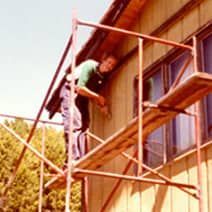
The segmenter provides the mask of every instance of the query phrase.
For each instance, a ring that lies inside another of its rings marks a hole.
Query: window
[[[203,67],[205,72],[212,74],[212,59],[211,61],[212,53],[212,34],[207,37],[207,38],[203,40],[203,61],[204,67]],[[206,97],[205,101],[206,111],[205,115],[206,125],[206,133],[208,137],[212,137],[212,94],[210,94]]]
[[[195,147],[195,120],[193,116],[189,116],[185,114],[180,113],[173,119],[150,134],[146,140],[144,147],[144,163],[151,167],[155,167],[191,149]],[[155,62],[149,71],[145,70],[144,81],[144,89],[143,93],[144,101],[149,101],[154,103],[163,96],[171,88],[178,78],[183,68],[191,56],[189,52],[183,52],[179,49],[174,52],[170,52],[165,58]],[[198,33],[199,42],[202,46],[201,50],[202,62],[202,70],[212,75],[212,33],[206,36],[205,35],[209,30],[207,27],[205,30]],[[202,102],[204,105],[204,113],[200,115],[202,123],[205,121],[205,134],[207,137],[206,141],[212,138],[212,94],[209,94]],[[134,84],[134,116],[138,115],[138,81],[136,78]],[[193,58],[188,66],[187,66],[178,83],[182,82],[193,73]],[[194,104],[185,110],[194,113]]]
[[[163,131],[163,127],[161,127],[156,130],[148,136],[147,140],[145,141],[144,150],[144,163],[152,167],[154,167],[160,165],[163,161],[163,144],[164,138]],[[143,100],[145,101],[156,102],[164,93],[163,82],[162,77],[162,73],[161,69],[158,69],[153,75],[148,78],[144,80]],[[138,82],[137,78],[135,78],[134,85],[134,116],[138,115]]]
[[[190,116],[184,114],[180,114],[172,121],[171,126],[171,131],[170,129],[171,135],[169,152],[169,156],[172,157],[175,155],[180,153],[192,147],[195,141],[194,134],[195,136],[194,125],[194,118]],[[169,74],[170,78],[169,83],[170,87],[175,80],[181,69],[186,61],[189,57],[189,53],[184,53],[177,58],[169,64]],[[190,64],[186,69],[180,80],[181,81],[182,81],[191,74],[192,74],[193,68],[192,64],[190,62]],[[190,112],[194,112],[194,106],[192,106],[187,109]]]
[[[163,163],[163,144],[164,140],[163,127],[160,127],[150,134],[147,139],[145,144],[144,161],[146,164],[152,167],[155,167]],[[164,95],[163,81],[162,78],[162,72],[163,71],[159,70],[148,79],[149,83],[151,83],[149,99],[149,101],[154,103],[155,102],[162,96]]]

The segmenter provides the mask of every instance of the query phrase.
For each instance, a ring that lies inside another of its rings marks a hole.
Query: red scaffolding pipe
[[[179,72],[179,73],[176,78],[169,90],[170,91],[176,87],[180,81],[181,78],[185,72],[188,66],[191,62],[192,61],[192,57],[193,56],[189,55],[188,59],[185,61],[182,67]]]
[[[42,160],[51,167],[57,172],[61,175],[63,176],[64,174],[64,172],[49,160],[46,158],[39,152],[23,139],[11,129],[3,123],[0,123],[0,125],[2,125],[9,133],[15,137],[27,148],[33,153],[41,160]]]
[[[82,182],[82,200],[83,204],[82,202],[83,207],[81,208],[83,208],[83,212],[89,212],[89,207],[88,202],[89,204],[88,195],[88,177],[84,177],[83,181]]]
[[[30,141],[36,128],[38,122],[48,123],[43,121],[39,121],[42,113],[54,84],[66,57],[70,47],[73,39],[72,66],[72,70],[75,70],[76,60],[75,49],[77,25],[82,25],[99,28],[103,30],[107,30],[125,34],[139,38],[139,80],[141,81],[139,84],[139,92],[142,92],[142,71],[143,61],[142,57],[143,51],[143,39],[147,39],[156,42],[177,47],[184,48],[193,52],[194,58],[194,70],[198,72],[197,43],[195,36],[193,39],[193,43],[194,47],[188,45],[182,44],[167,40],[122,29],[114,27],[77,20],[74,14],[72,22],[73,37],[71,36],[62,57],[52,81],[49,87],[43,102],[27,139],[27,141],[25,141],[12,131],[5,125],[1,123],[0,124],[23,143],[25,146],[18,159],[15,169],[7,183],[4,194],[6,194],[7,190],[13,182],[17,172],[26,150],[28,148],[39,158],[48,164],[54,169],[62,175],[65,173],[52,163],[36,150],[28,144]],[[72,171],[75,174],[102,176],[122,180],[130,180],[147,183],[153,183],[163,185],[168,185],[175,186],[188,193],[188,192],[183,189],[186,188],[198,190],[199,197],[199,211],[203,212],[202,186],[201,175],[201,159],[200,144],[201,140],[199,112],[199,106],[197,102],[196,107],[195,122],[196,132],[197,161],[198,177],[198,189],[196,186],[182,183],[173,182],[162,175],[155,171],[155,174],[166,180],[164,181],[159,180],[143,178],[141,177],[127,176],[119,174],[109,173],[90,170],[85,170],[76,168],[75,170],[72,170],[72,154],[73,132],[73,107],[74,81],[72,78],[71,83],[70,115],[70,132],[68,158],[67,184],[66,197],[66,212],[70,212],[69,204],[70,206],[71,189]],[[138,167],[145,167],[141,160],[141,146],[142,142],[138,141],[139,156],[139,160],[134,159],[139,165]],[[140,128],[139,138],[142,137],[142,120],[139,126],[139,130]],[[139,114],[139,120],[142,116],[142,109]],[[142,94],[139,98],[142,104]],[[147,170],[154,171],[154,170],[148,167]],[[28,120],[32,121],[32,119],[28,119]],[[125,172],[128,167],[127,165]],[[131,156],[127,156],[128,158]]]
[[[201,113],[200,108],[200,104],[198,101],[195,105],[195,114],[196,112],[195,119],[195,137],[197,153],[197,173],[198,185],[199,203],[199,212],[203,212],[204,210],[203,202],[202,189],[202,177],[201,160],[201,152],[200,148],[201,142],[201,129],[200,131],[201,126],[199,114]],[[193,40],[193,48],[194,66],[194,72],[198,72],[198,63],[197,46],[197,39],[194,35]]]
[[[138,69],[138,163],[137,172],[137,176],[141,176],[143,172],[142,166],[143,164],[143,109],[142,105],[143,99],[143,40],[142,38],[138,38],[138,47],[139,45],[138,52],[138,61],[139,59],[138,66],[139,66]]]
[[[193,47],[189,45],[181,44],[176,42],[163,39],[155,37],[152,36],[139,33],[130,31],[128,30],[124,30],[120,28],[108,26],[101,24],[96,24],[91,22],[81,21],[83,20],[78,20],[78,24],[81,25],[92,27],[99,28],[104,30],[117,32],[125,34],[131,36],[145,39],[157,42],[163,44],[171,45],[171,46],[183,48],[187,49],[191,51],[193,50]]]
[[[14,119],[21,119],[34,122],[35,120],[36,119],[20,116],[11,115],[5,114],[0,114],[1,117],[9,118]],[[63,123],[49,121],[47,120],[41,120],[37,121],[45,124],[57,125],[62,126],[63,126]]]
[[[143,163],[142,166],[145,169],[151,173],[166,181],[171,183],[172,181],[166,176],[160,173],[154,169],[151,168]],[[121,153],[121,157],[122,156],[126,159],[130,160],[132,162],[136,163],[138,166],[138,160],[134,158],[138,152],[137,150],[134,156],[132,156],[124,152]],[[178,187],[179,189],[192,196],[195,198],[198,198],[198,195],[187,190],[182,187]],[[100,138],[89,132],[87,132],[88,136],[92,137],[93,138],[99,142],[101,143],[105,143],[103,142],[105,141]]]
[[[70,89],[69,107],[70,115],[69,123],[70,122],[69,136],[68,151],[68,170],[66,178],[67,178],[66,193],[65,206],[65,210],[66,212],[70,212],[70,208],[71,192],[72,171],[73,162],[72,164],[73,158],[73,153],[72,149],[73,143],[73,131],[74,127],[73,125],[74,105],[74,90],[75,85],[74,74],[71,75]],[[77,21],[75,12],[73,13],[72,26],[73,39],[72,46],[72,65],[71,67],[73,72],[74,72],[76,64],[76,49],[77,29]]]
[[[39,195],[39,201],[38,212],[42,212],[42,207],[43,197],[42,199],[43,195],[43,190],[44,174],[44,162],[45,161],[41,160],[40,173],[40,180]],[[45,153],[45,126],[43,123],[42,128],[42,138],[41,153],[44,157]]]
[[[194,41],[194,47],[188,45],[180,44],[175,42],[153,37],[152,36],[144,35],[126,30],[123,30],[118,28],[107,26],[100,24],[96,24],[89,22],[82,21],[78,20],[78,24],[93,27],[100,28],[104,30],[106,30],[123,33],[129,35],[147,39],[157,42],[178,47],[184,48],[192,51],[194,55],[194,65],[196,69],[196,71],[198,71],[197,62],[197,49],[195,45],[195,38]],[[201,184],[201,170],[200,165],[201,161],[200,154],[200,141],[199,137],[200,132],[198,132],[200,126],[199,119],[199,118],[196,113],[195,119],[197,140],[196,139],[197,146],[197,150],[198,172],[198,176],[199,188],[198,192],[199,202],[199,206],[200,212],[202,212],[202,205]],[[77,170],[83,173],[85,173],[93,175],[101,176],[105,176],[114,178],[127,179],[125,176],[118,176],[117,174],[101,173],[96,171],[86,170]],[[139,39],[139,73],[140,77],[138,78],[141,78],[142,73],[140,74],[142,70],[142,64],[143,60],[140,58],[142,55],[142,51],[143,49],[141,47],[143,43],[143,40]],[[138,140],[138,151],[139,149],[138,161],[139,165],[141,165],[141,150],[140,143]],[[190,193],[188,191],[183,188],[182,187],[182,186],[178,184],[177,187],[183,190],[188,193]],[[142,81],[139,86],[139,92],[142,92]],[[142,125],[143,124],[139,122],[139,130],[140,130],[139,136],[142,132],[142,131],[140,125]],[[172,181],[165,179],[168,180],[164,183],[170,184],[169,183],[173,185]],[[139,100],[142,100],[142,96],[140,94],[139,96]],[[142,111],[140,111],[139,116],[142,116]],[[185,67],[187,66],[189,62],[185,63]],[[152,180],[152,183],[157,183],[156,181]],[[184,67],[181,74],[183,73],[185,68]],[[178,79],[177,79],[175,83],[176,83],[180,80]],[[197,190],[197,189],[198,188],[194,187],[193,188]],[[188,114],[191,115],[195,115],[193,114]],[[139,174],[140,170],[138,170]],[[186,113],[185,110],[184,113]],[[183,187],[185,186],[186,187],[184,184]],[[179,78],[181,77],[180,75]]]
[[[103,172],[99,171],[90,170],[75,168],[74,173],[77,174],[90,175],[106,177],[116,179],[121,179],[125,180],[141,182],[146,183],[153,183],[161,185],[168,185],[178,187],[183,187],[191,189],[197,189],[195,185],[188,184],[182,183],[173,182],[163,181],[155,179],[151,179],[140,177],[131,176],[118,174],[114,173]]]
[[[82,198],[83,212],[89,212],[89,205],[88,190],[89,192],[88,187],[88,177],[84,177],[82,185],[82,190],[81,188],[82,194]],[[89,141],[89,137],[86,133],[86,140],[85,151],[87,155],[88,152],[88,145]],[[87,133],[90,131],[88,130],[85,132]]]

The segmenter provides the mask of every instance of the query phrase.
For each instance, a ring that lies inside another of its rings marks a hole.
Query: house
[[[201,166],[197,167],[196,140],[196,128],[194,116],[189,116],[179,110],[178,115],[170,121],[165,122],[145,136],[145,140],[143,156],[144,163],[153,169],[158,171],[172,181],[189,185],[201,185],[201,193],[197,193],[198,189],[190,190],[181,186],[170,186],[153,183],[139,182],[125,179],[117,185],[117,179],[99,176],[88,176],[88,193],[89,211],[120,211],[141,212],[161,211],[165,212],[176,211],[212,211],[212,181],[212,105],[211,84],[212,64],[211,60],[212,50],[212,2],[211,0],[137,0],[125,1],[115,0],[101,21],[101,24],[108,25],[172,41],[186,45],[193,46],[193,35],[197,38],[196,46],[198,61],[198,72],[207,73],[210,79],[208,91],[199,94],[198,113],[201,125],[200,131],[201,147]],[[95,105],[90,105],[91,115],[91,121],[90,132],[107,141],[113,135],[122,137],[125,134],[117,134],[121,129],[135,126],[129,124],[138,111],[136,100],[138,96],[137,87],[137,79],[139,66],[138,49],[138,38],[121,34],[116,32],[102,30],[98,28],[94,30],[92,35],[77,57],[77,64],[88,58],[100,59],[104,51],[113,51],[121,58],[117,68],[110,79],[107,85],[102,91],[109,101],[112,118],[108,119],[102,116]],[[144,39],[143,54],[143,75],[145,88],[144,92],[148,101],[155,103],[169,93],[181,70],[185,69],[179,81],[179,85],[185,81],[195,71],[191,52],[183,48],[178,48]],[[136,176],[137,165],[133,165],[127,170],[128,160],[121,155],[114,154],[109,160],[95,167],[99,171]],[[47,105],[51,117],[58,109],[58,93],[63,82],[63,79]],[[98,144],[96,140],[90,138],[89,149],[94,151],[87,158],[95,154],[95,148]],[[143,174],[144,178],[159,179],[149,171],[144,170]],[[126,151],[129,155],[133,155],[137,146],[134,142]],[[185,111],[195,113],[195,105],[193,104]],[[192,193],[202,196],[202,209],[200,209],[200,201]],[[180,100],[185,93],[179,93],[176,99]],[[111,154],[111,152],[104,152],[104,155]],[[86,161],[81,160],[79,166]],[[198,94],[198,89],[193,92]],[[116,184],[117,189],[113,189]]]

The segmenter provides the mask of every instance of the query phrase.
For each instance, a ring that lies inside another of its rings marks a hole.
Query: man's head
[[[103,59],[101,63],[100,62],[99,71],[102,73],[108,73],[112,71],[115,67],[117,63],[117,59],[114,55],[110,54],[108,55],[106,55]]]

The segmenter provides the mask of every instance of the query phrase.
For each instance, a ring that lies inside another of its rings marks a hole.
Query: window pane
[[[204,57],[204,70],[208,73],[212,74],[212,41],[212,35],[211,35],[203,41]],[[207,112],[206,113],[206,117],[208,132],[207,132],[210,137],[212,136],[212,94],[209,94],[206,99],[206,108]]]
[[[163,161],[163,131],[163,127],[156,129],[152,134],[151,133],[148,137],[145,143],[144,148],[144,163],[145,163],[150,166],[154,167],[161,164]],[[162,71],[159,69],[156,73],[149,78],[144,81],[143,98],[144,101],[156,102],[164,93],[163,90]],[[133,115],[134,117],[138,115],[138,81],[135,77],[134,86],[134,96]]]
[[[172,121],[171,138],[171,144],[170,152],[171,156],[172,156],[181,152],[191,147],[194,143],[194,118],[190,116],[188,116],[184,114],[180,114]],[[183,54],[170,64],[170,86],[175,80],[180,71],[180,70],[183,66],[185,62],[188,57],[188,54]],[[182,81],[192,73],[193,69],[192,65],[190,64],[185,71],[180,81]],[[191,112],[194,112],[194,106],[190,106],[187,110]]]
[[[163,140],[164,142],[163,135],[163,127],[157,128],[154,132],[149,135],[145,144],[144,161],[147,165],[154,167],[161,164],[163,161]],[[159,71],[147,80],[150,86],[148,86],[149,90],[149,96],[148,94],[149,99],[148,100],[152,102],[155,102],[164,94],[163,89],[163,84],[161,75],[161,71]]]

